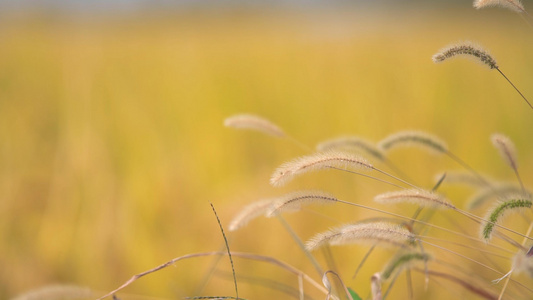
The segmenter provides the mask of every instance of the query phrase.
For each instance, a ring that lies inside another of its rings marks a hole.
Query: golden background
[[[521,174],[527,186],[533,177],[533,112],[497,72],[462,58],[436,65],[430,57],[446,44],[466,40],[477,41],[491,51],[503,70],[527,97],[533,98],[533,31],[517,14],[499,9],[476,11],[468,3],[454,8],[442,5],[354,7],[300,10],[279,8],[261,9],[214,9],[96,17],[21,13],[3,16],[0,25],[0,296],[5,299],[44,286],[63,283],[89,287],[101,295],[123,284],[130,276],[187,253],[222,250],[223,239],[208,202],[214,203],[224,227],[246,203],[301,188],[325,189],[345,200],[379,206],[371,201],[374,195],[392,189],[373,181],[333,171],[307,175],[281,189],[268,186],[269,175],[281,163],[307,153],[292,143],[260,134],[224,128],[222,120],[233,114],[247,112],[264,116],[284,128],[292,137],[309,146],[338,135],[353,134],[375,141],[402,129],[419,129],[440,136],[455,152],[476,169],[498,179],[514,181],[513,172],[505,165],[488,139],[494,131],[510,135],[518,150]],[[140,279],[125,290],[125,294],[176,299],[200,295],[234,295],[226,257],[219,262],[221,270],[199,291],[213,258],[197,258]],[[274,256],[312,274],[313,269],[277,221],[261,218],[229,236],[232,250]],[[335,206],[324,208],[317,207],[285,217],[304,240],[325,229],[372,214],[355,209]],[[272,266],[235,259],[236,275],[242,277],[240,296],[249,299],[274,299],[285,294],[244,280],[246,276],[268,278],[297,288],[297,279]],[[423,187],[431,188],[436,172],[461,168],[447,158],[416,150],[395,152],[392,158]],[[342,276],[364,298],[369,294],[369,277],[382,267],[391,251],[384,250],[367,264],[355,282],[349,279],[368,247],[349,246],[345,249],[332,248]],[[469,189],[442,189],[460,207]],[[436,285],[423,298],[449,297],[448,288]],[[398,295],[403,295],[404,282],[396,284]]]

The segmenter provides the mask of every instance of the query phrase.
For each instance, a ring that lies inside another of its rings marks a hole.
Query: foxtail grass
[[[524,13],[526,12],[524,7],[522,3],[518,0],[475,0],[473,4],[474,8],[479,9],[485,8],[488,7],[499,7],[508,9],[518,13]]]
[[[502,218],[512,212],[516,212],[525,208],[531,208],[532,204],[532,201],[527,199],[510,199],[499,204],[494,207],[487,212],[487,216],[484,218],[488,221],[482,226],[481,233],[481,238],[487,242],[492,238],[492,233],[497,223],[501,221]]]
[[[474,44],[470,42],[464,42],[445,47],[435,54],[432,59],[435,63],[439,63],[458,56],[463,56],[472,57],[481,62],[482,64],[487,66],[491,69],[496,69],[501,75],[515,90],[523,99],[528,105],[533,110],[533,105],[529,101],[522,93],[512,82],[501,70],[496,61],[488,52],[480,46]]]
[[[434,192],[417,189],[412,189],[408,190],[404,190],[385,193],[377,195],[374,199],[376,202],[385,204],[390,203],[395,203],[408,202],[416,204],[420,207],[428,207],[446,209],[456,209],[456,207],[446,199],[442,196]]]
[[[499,152],[501,156],[506,162],[513,170],[519,182],[523,192],[525,192],[525,188],[522,181],[518,171],[517,161],[517,157],[515,147],[511,140],[506,136],[502,134],[496,133],[491,136],[491,140],[494,146]]]
[[[325,245],[342,245],[358,243],[376,243],[390,245],[402,248],[411,248],[415,240],[415,236],[407,229],[397,224],[385,222],[363,222],[365,223],[350,224],[341,226],[316,235],[306,242],[306,247],[309,251],[313,251]]]

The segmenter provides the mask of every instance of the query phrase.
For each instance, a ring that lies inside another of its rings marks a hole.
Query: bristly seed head
[[[249,114],[239,114],[226,118],[224,121],[224,126],[239,129],[246,129],[258,131],[263,133],[277,137],[285,137],[286,135],[284,131],[279,127],[270,121],[261,117],[255,115]]]
[[[519,13],[525,12],[525,11],[524,7],[520,1],[521,0],[475,0],[473,4],[474,8],[479,9],[487,7],[499,7],[506,8]]]
[[[320,170],[329,168],[352,169],[373,169],[373,166],[365,159],[357,155],[338,151],[325,151],[327,152],[317,153],[310,155],[301,157],[282,165],[276,169],[270,179],[270,183],[275,186],[281,186],[291,180],[296,176],[309,171]]]
[[[411,131],[401,131],[394,134],[390,135],[382,140],[378,143],[378,147],[383,151],[387,151],[394,148],[402,146],[420,146],[434,151],[438,153],[444,153],[448,152],[448,148],[445,142],[434,136],[424,132],[420,131]]]
[[[491,140],[494,146],[500,153],[502,157],[508,164],[511,168],[516,169],[517,167],[517,157],[515,147],[513,142],[506,136],[502,134],[496,133],[491,136]]]
[[[493,208],[489,210],[484,220],[488,220],[481,229],[481,238],[487,242],[491,240],[493,230],[497,223],[507,214],[511,212],[515,212],[524,208],[531,208],[532,204],[532,201],[527,199],[521,199],[519,195],[516,198],[512,197],[508,200],[500,203]]]
[[[485,50],[481,47],[474,44],[470,42],[464,42],[462,43],[456,44],[448,46],[442,49],[431,58],[436,63],[442,62],[458,55],[465,55],[473,57],[480,61],[487,66],[492,69],[499,69],[495,59]]]
[[[399,224],[377,221],[379,222],[365,222],[345,225],[316,235],[306,243],[306,247],[310,252],[325,245],[343,245],[357,243],[371,242],[372,244],[381,243],[398,247],[411,247],[416,239],[416,236],[405,227]]]
[[[335,202],[339,201],[333,196],[325,192],[319,191],[299,191],[290,193],[280,197],[274,200],[269,208],[266,212],[266,217],[272,217],[278,215],[283,212],[293,212],[301,210],[302,206],[313,204],[320,204],[324,205],[337,203]]]
[[[412,203],[417,204],[422,207],[447,208],[455,209],[457,208],[446,199],[442,196],[433,192],[424,190],[414,189],[407,189],[409,190],[404,190],[385,193],[378,195],[374,198],[375,201],[381,203],[393,203],[408,202]]]

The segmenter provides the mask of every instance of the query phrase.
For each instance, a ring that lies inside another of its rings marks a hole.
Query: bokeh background
[[[328,138],[352,133],[375,142],[398,130],[417,129],[439,135],[453,151],[478,170],[500,180],[514,180],[513,174],[488,141],[493,132],[503,132],[512,138],[518,150],[523,179],[531,186],[533,175],[533,113],[498,73],[477,63],[458,59],[435,66],[430,57],[446,44],[464,40],[475,40],[491,51],[504,71],[526,96],[533,99],[533,31],[518,14],[500,9],[474,10],[469,1],[327,1],[252,1],[219,2],[212,1],[99,1],[3,1],[0,9],[0,299],[7,299],[44,286],[62,284],[88,287],[100,295],[117,287],[133,275],[184,254],[221,250],[224,242],[208,202],[213,202],[225,227],[240,208],[250,202],[300,188],[324,189],[348,201],[371,203],[372,196],[391,188],[364,178],[333,172],[310,174],[281,189],[268,186],[269,175],[279,164],[308,152],[289,141],[255,133],[224,128],[222,120],[233,114],[247,112],[264,116],[284,128],[291,136],[310,147]],[[203,295],[233,295],[233,287],[226,258],[212,271],[213,258],[197,258],[143,278],[126,289],[121,299],[171,299]],[[278,221],[261,218],[239,231],[229,234],[232,250],[271,255],[311,274],[313,269]],[[242,296],[248,299],[271,299],[288,297],[274,281],[297,288],[297,278],[267,264],[234,259]],[[303,240],[326,228],[376,214],[334,206],[285,216]],[[341,276],[365,298],[370,290],[369,277],[383,266],[391,251],[379,251],[354,280],[349,279],[368,247],[351,246],[344,249],[333,248]],[[432,187],[435,172],[460,168],[450,160],[418,150],[394,152],[393,159],[420,186]],[[452,289],[436,284],[426,293],[421,288],[418,295],[429,300],[454,295]],[[472,190],[442,187],[460,207]],[[404,295],[404,284],[397,284],[398,295]],[[324,297],[308,286],[309,293]]]

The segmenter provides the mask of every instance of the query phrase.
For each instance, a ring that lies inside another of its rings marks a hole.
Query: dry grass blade
[[[332,204],[338,201],[334,196],[325,192],[319,191],[297,191],[299,192],[290,193],[283,196],[273,201],[271,206],[267,209],[266,216],[268,217],[272,217],[277,215],[283,212],[288,212],[299,211],[304,205],[317,204],[325,205],[326,204]]]
[[[382,292],[381,281],[381,277],[379,273],[375,273],[371,278],[371,286],[372,300],[382,300]]]
[[[499,69],[495,59],[484,49],[480,46],[474,44],[470,42],[464,42],[447,46],[435,54],[432,58],[433,62],[437,63],[442,62],[451,58],[458,56],[465,56],[472,57],[481,62],[485,65],[492,69]]]
[[[282,186],[293,179],[296,176],[307,172],[329,168],[352,169],[373,169],[373,166],[366,160],[360,156],[338,151],[327,151],[301,157],[286,163],[277,168],[271,177],[270,183],[275,186]]]
[[[240,114],[229,117],[224,120],[224,126],[228,127],[240,129],[246,129],[258,131],[263,133],[277,137],[286,137],[285,132],[279,127],[270,121],[261,117],[255,115],[249,114]]]
[[[273,202],[272,198],[266,200],[262,200],[254,202],[246,206],[233,218],[228,227],[228,231],[234,231],[247,225],[251,221],[256,218],[262,215],[265,215],[268,210]]]
[[[475,0],[473,4],[474,8],[479,9],[487,7],[500,7],[512,10],[513,11],[520,13],[525,12],[525,10],[523,4],[518,0]]]
[[[281,268],[293,274],[302,278],[316,288],[326,295],[328,291],[306,274],[290,265],[272,257],[262,255],[238,252],[231,252],[232,256],[256,261],[260,261],[268,263]],[[170,266],[182,260],[199,257],[203,257],[217,255],[227,255],[227,252],[206,252],[202,253],[197,253],[180,256],[151,269],[133,276],[127,281],[119,287],[103,296],[97,299],[100,300],[111,296],[130,285],[140,278]]]
[[[434,151],[438,153],[446,153],[448,150],[446,143],[434,136],[424,132],[418,131],[400,131],[385,138],[378,143],[378,147],[384,151],[387,151],[397,147],[406,146],[420,146]]]
[[[410,189],[408,190],[396,191],[385,193],[378,195],[374,198],[375,201],[381,203],[396,203],[407,202],[416,204],[422,207],[445,208],[455,209],[457,208],[446,199],[442,196],[433,192],[417,189]]]
[[[531,208],[532,204],[531,200],[515,198],[500,203],[493,208],[488,210],[487,214],[485,218],[487,220],[481,229],[481,238],[486,242],[490,241],[492,234],[494,228],[499,221],[506,215],[511,212],[516,212],[524,208]]]
[[[326,245],[343,245],[348,244],[369,242],[374,243],[382,243],[400,247],[409,247],[415,240],[415,236],[403,226],[394,223],[382,222],[367,222],[369,223],[348,224],[316,235],[306,243],[306,247],[310,252]]]
[[[211,202],[209,203],[215,216],[224,240],[225,246],[227,251],[231,266],[233,278],[235,290],[236,296],[235,294],[235,299],[239,299],[238,288],[235,269],[234,264],[229,246],[229,244],[222,225],[215,208],[214,206]]]

